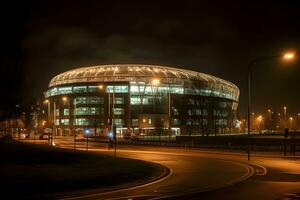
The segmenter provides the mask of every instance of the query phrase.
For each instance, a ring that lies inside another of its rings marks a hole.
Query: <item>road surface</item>
[[[58,196],[59,198],[70,199],[198,199],[200,198],[207,199],[296,199],[300,188],[300,160],[283,158],[279,156],[259,155],[253,155],[251,162],[247,162],[245,153],[237,153],[217,151],[207,151],[191,149],[159,147],[150,147],[122,145],[117,147],[117,156],[144,160],[161,164],[169,168],[171,172],[168,176],[156,182],[128,189],[121,190],[103,193],[97,193],[97,191],[88,191],[68,193],[64,196]],[[89,151],[95,151],[101,153],[114,155],[113,150],[108,150],[107,145],[102,143],[89,142]],[[73,142],[71,138],[55,139],[56,146],[67,148],[73,148]],[[77,144],[78,149],[85,150],[84,141]]]

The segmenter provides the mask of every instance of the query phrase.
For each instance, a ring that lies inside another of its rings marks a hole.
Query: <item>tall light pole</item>
[[[99,96],[101,97],[102,96],[101,93],[103,91],[104,87],[103,85],[98,85],[98,87],[100,94]],[[99,103],[99,118],[101,115],[101,105],[102,105],[100,101]],[[96,132],[97,132],[97,128],[95,128],[95,133],[95,137],[97,135]],[[97,126],[96,121],[95,122],[95,127]],[[101,124],[100,126],[101,122],[99,125],[99,128],[101,128]]]
[[[168,93],[168,136],[170,142],[171,134],[171,97],[170,86],[169,84]],[[158,86],[160,84],[160,80],[156,78],[152,80],[152,84],[156,86]]]
[[[50,115],[51,111],[50,108],[51,110],[50,100],[46,99],[44,102],[46,105],[47,103],[48,109],[47,107],[48,117],[48,121],[47,119],[48,123],[47,123],[49,128],[50,128],[51,122],[51,113]],[[48,140],[49,140],[48,142],[50,145],[50,136],[49,138],[50,134],[49,133]]]
[[[69,126],[70,124],[70,112],[71,114],[70,109],[70,102],[68,98],[64,96],[63,98],[62,96],[62,100],[63,102],[68,104],[68,108],[69,112],[68,115],[69,113]],[[75,140],[74,141],[75,143]],[[75,147],[74,148],[75,150]]]
[[[115,95],[114,88],[115,88],[113,85],[112,98],[112,111],[110,111],[110,95],[111,93],[110,88],[106,88],[108,89],[107,93],[108,91],[108,109],[109,121],[111,124],[111,131],[113,132],[114,144],[114,155],[116,158],[117,138],[115,125],[114,118],[114,107]],[[110,119],[111,116],[111,121]]]
[[[77,134],[76,125],[76,118],[77,102],[75,97],[73,100],[74,109],[73,112],[73,127],[74,125],[73,130],[73,139],[74,141],[73,140],[74,145],[74,149],[76,149],[76,132]]]
[[[248,157],[248,161],[250,161],[250,131],[251,133],[250,126],[251,121],[250,119],[250,115],[251,97],[251,71],[255,63],[261,62],[267,60],[278,58],[282,58],[288,60],[294,59],[295,55],[294,53],[287,53],[285,54],[275,55],[261,58],[250,61],[248,65],[248,138],[247,136],[248,144],[247,153]]]
[[[289,118],[290,122],[290,129],[294,128],[293,127],[293,117],[291,117]]]

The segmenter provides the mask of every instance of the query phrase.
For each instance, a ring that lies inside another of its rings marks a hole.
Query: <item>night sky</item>
[[[76,67],[103,64],[133,63],[165,65],[190,69],[211,74],[235,83],[241,91],[239,114],[244,116],[247,106],[247,65],[250,60],[283,52],[287,50],[300,49],[300,6],[293,1],[251,1],[251,4],[237,1],[99,1],[33,1],[1,3],[1,58],[0,62],[1,82],[1,93],[0,118],[11,112],[17,103],[23,108],[34,103],[43,93],[52,77],[62,72]],[[300,94],[299,88],[300,82],[300,57],[298,60],[288,63],[278,59],[259,63],[253,72],[253,111],[258,112],[265,112],[269,108],[273,110],[282,111],[282,106],[286,105],[289,111],[300,112],[299,102]]]

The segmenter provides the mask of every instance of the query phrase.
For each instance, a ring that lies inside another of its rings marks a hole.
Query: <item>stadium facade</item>
[[[239,90],[237,86],[225,80],[206,74],[184,69],[163,66],[134,64],[118,64],[116,65],[102,65],[78,68],[65,72],[54,77],[49,83],[49,87],[45,93],[45,113],[48,113],[49,127],[53,127],[56,135],[70,135],[83,133],[87,130],[91,135],[107,137],[112,129],[113,124],[118,137],[145,136],[173,137],[179,135],[206,135],[228,133],[234,125],[239,97]]]

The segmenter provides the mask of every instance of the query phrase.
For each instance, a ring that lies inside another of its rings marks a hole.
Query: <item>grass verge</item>
[[[0,150],[1,154],[0,165],[0,184],[2,195],[10,197],[27,198],[31,199],[36,198],[40,199],[53,198],[52,194],[55,193],[98,188],[111,189],[117,186],[136,183],[158,176],[164,172],[162,168],[142,161],[122,158],[116,158],[109,156],[66,149],[62,149],[40,145],[36,145],[14,142],[9,142],[0,142]]]

